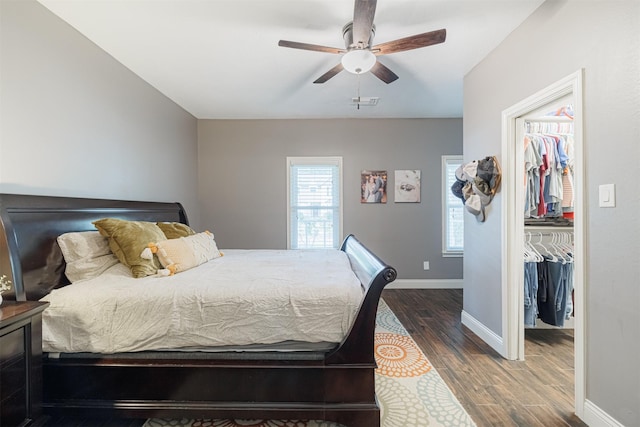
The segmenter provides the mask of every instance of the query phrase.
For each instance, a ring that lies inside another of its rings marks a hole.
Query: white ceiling
[[[243,118],[413,118],[462,116],[463,77],[544,1],[541,0],[379,0],[374,21],[376,26],[375,44],[443,28],[447,29],[447,39],[443,44],[382,56],[378,59],[398,75],[399,79],[387,85],[369,73],[359,77],[344,71],[323,84],[312,84],[314,80],[340,62],[340,55],[279,47],[279,39],[343,48],[342,27],[353,18],[353,0],[38,0],[45,6],[165,95],[200,119]],[[379,97],[378,105],[357,108],[350,101],[358,94],[363,97]]]

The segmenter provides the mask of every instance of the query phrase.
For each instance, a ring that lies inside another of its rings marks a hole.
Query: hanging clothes
[[[536,244],[531,243],[532,233],[527,233],[525,242],[524,283],[524,327],[535,327],[537,319],[552,326],[563,327],[566,320],[570,319],[573,313],[573,274],[572,249],[568,243],[572,233],[567,231],[550,233],[556,241],[564,240],[562,244],[556,243],[546,246],[542,244],[542,233],[540,233],[540,241]]]
[[[572,219],[572,215],[565,215],[565,212],[573,212],[573,201],[574,197],[573,182],[573,173],[574,155],[573,138],[571,134],[549,133],[526,133],[524,139],[524,147],[525,175],[524,179],[525,189],[525,218],[547,218],[568,217]],[[535,130],[542,130],[538,125]]]
[[[534,327],[536,324],[536,320],[538,316],[538,285],[537,262],[524,262],[524,323],[525,327]]]
[[[573,134],[572,110],[571,106],[557,110],[549,117],[525,122],[524,147],[524,218],[526,226],[561,226],[565,229],[571,229],[573,224],[574,188],[574,162],[575,152]],[[536,326],[537,319],[552,326],[563,327],[566,320],[571,318],[573,311],[573,274],[572,249],[571,245],[560,245],[556,240],[561,234],[564,238],[572,236],[572,231],[558,232],[545,232],[545,236],[552,236],[552,242],[547,246],[542,244],[542,232],[537,246],[531,242],[531,232],[525,242],[524,273],[524,323],[526,327]],[[573,240],[569,237],[567,243]]]
[[[567,279],[568,275],[566,266],[571,266],[574,264],[563,264],[559,262],[553,262],[547,259],[543,262],[538,264],[538,271],[545,270],[544,275],[545,284],[538,296],[539,303],[538,304],[539,318],[544,322],[551,325],[563,327],[566,314],[568,293],[567,295]]]
[[[525,218],[537,217],[537,211],[540,200],[540,168],[543,163],[538,146],[539,146],[539,139],[527,136],[525,136],[525,152],[524,150],[525,161]]]
[[[573,136],[569,134],[565,136],[563,148],[567,158],[565,166],[563,170],[563,196],[562,207],[564,216],[573,218],[575,194],[574,185],[574,170],[575,144]],[[571,213],[571,215],[566,215],[566,213]]]

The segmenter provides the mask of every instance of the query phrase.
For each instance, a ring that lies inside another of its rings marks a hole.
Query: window
[[[455,171],[462,163],[462,156],[442,156],[442,171],[443,195],[442,199],[443,235],[443,256],[462,256],[464,247],[464,206],[461,200],[451,192],[451,187],[456,181]]]
[[[289,249],[325,248],[337,248],[341,244],[342,224],[342,157],[287,157],[287,198],[288,212],[287,227],[288,233],[287,240]]]

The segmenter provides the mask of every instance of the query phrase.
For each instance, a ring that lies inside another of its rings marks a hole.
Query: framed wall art
[[[420,190],[421,170],[395,170],[394,197],[394,201],[397,203],[420,203],[421,188]]]
[[[386,203],[387,199],[387,170],[363,170],[361,173],[361,203]]]

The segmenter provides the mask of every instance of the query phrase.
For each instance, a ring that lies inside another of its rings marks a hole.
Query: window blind
[[[289,245],[292,249],[315,248],[337,248],[340,241],[340,171],[339,164],[333,162],[325,164],[317,163],[297,162],[293,159],[290,163],[289,180]]]
[[[451,187],[456,181],[455,170],[462,164],[462,160],[461,156],[443,156],[443,173],[444,177],[443,182],[443,217],[444,221],[443,246],[443,253],[450,254],[462,253],[464,248],[464,206],[461,200],[452,193]]]

